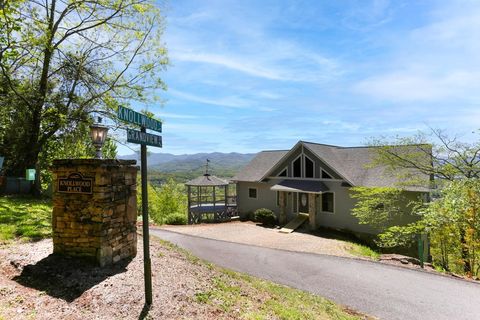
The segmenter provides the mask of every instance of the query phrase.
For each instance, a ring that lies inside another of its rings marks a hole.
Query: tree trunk
[[[464,265],[464,273],[468,275],[472,275],[472,270],[469,257],[469,252],[465,236],[465,230],[461,229],[463,230],[460,230],[461,253],[461,257]]]

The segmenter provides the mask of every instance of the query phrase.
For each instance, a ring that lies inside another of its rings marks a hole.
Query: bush
[[[272,210],[264,208],[260,208],[262,209],[257,209],[254,213],[254,220],[261,223],[266,226],[271,226],[275,225],[276,221],[276,219],[275,215]]]
[[[175,213],[175,214],[170,215],[165,218],[165,223],[171,225],[183,225],[187,224],[187,216],[184,214]]]

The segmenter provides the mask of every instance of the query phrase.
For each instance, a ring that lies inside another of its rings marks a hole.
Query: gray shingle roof
[[[385,166],[370,166],[376,155],[375,147],[344,147],[306,142],[301,142],[305,147],[309,149],[347,181],[354,186],[379,187],[390,186],[397,186],[400,181],[396,174],[388,173]],[[275,152],[260,152],[233,180],[244,181],[260,181],[281,159],[289,151],[277,151]],[[428,182],[430,177],[419,172],[416,175],[423,181]],[[413,186],[405,189],[416,191],[426,191],[426,187],[419,187]],[[406,151],[416,146],[402,146]]]
[[[287,154],[289,150],[278,150],[276,151],[263,151],[259,153],[251,160],[249,164],[233,177],[231,180],[236,181],[242,181],[251,182],[260,181],[265,174],[286,154]]]
[[[199,177],[198,177],[189,181],[185,183],[185,185],[190,186],[224,186],[229,184],[228,182],[215,176],[211,175],[204,175]]]

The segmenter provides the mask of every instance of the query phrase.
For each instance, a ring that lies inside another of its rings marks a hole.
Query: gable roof
[[[239,172],[232,179],[232,181],[239,181],[254,182],[262,180],[263,176],[286,154],[288,153],[288,150],[277,150],[275,151],[264,151],[260,152]]]
[[[344,147],[300,141],[291,150],[278,152],[274,155],[267,156],[261,152],[232,180],[243,181],[260,181],[267,177],[289,154],[302,145],[309,150],[332,169],[338,173],[344,180],[354,186],[381,187],[395,186],[400,182],[396,175],[386,172],[386,166],[371,166],[372,162],[376,156],[376,147]],[[415,174],[421,179],[428,182],[431,177],[419,172]],[[426,191],[426,187],[417,187],[413,186],[405,189],[413,191]],[[407,151],[415,146],[401,146]],[[261,163],[261,169],[256,166]],[[261,171],[265,174],[260,175]]]

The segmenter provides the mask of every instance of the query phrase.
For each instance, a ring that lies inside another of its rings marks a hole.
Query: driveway
[[[293,252],[191,236],[165,230],[151,229],[151,234],[176,244],[188,250],[199,257],[217,265],[320,295],[357,310],[384,319],[436,319],[480,319],[480,285],[475,283],[420,271],[401,268],[364,260],[300,252]]]
[[[340,256],[355,257],[349,251],[351,245],[347,242],[334,239],[330,239],[300,232],[288,233],[290,234],[280,233],[278,229],[266,228],[257,225],[256,223],[235,221],[226,223],[170,226],[160,226],[161,229],[172,231],[188,235],[192,235],[206,238],[226,241],[259,246],[263,247],[295,251],[307,252]]]

